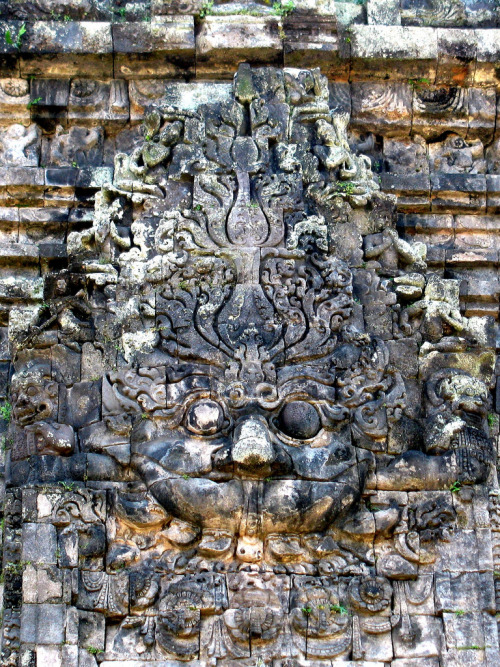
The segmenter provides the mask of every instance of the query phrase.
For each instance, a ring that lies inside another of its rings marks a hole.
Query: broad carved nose
[[[259,468],[263,466],[269,465],[275,460],[275,451],[272,445],[267,425],[264,421],[257,418],[253,417],[245,420],[236,427],[234,435],[234,444],[232,450],[232,457],[234,462],[247,468]]]

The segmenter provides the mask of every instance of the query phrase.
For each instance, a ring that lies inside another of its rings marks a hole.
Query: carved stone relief
[[[118,664],[140,659],[145,665],[168,660],[253,664],[353,661],[388,663],[398,658],[433,659],[442,654],[443,614],[435,609],[436,574],[459,570],[447,547],[460,532],[464,506],[496,488],[495,455],[487,420],[494,351],[490,321],[461,315],[458,282],[431,271],[424,243],[404,241],[396,230],[394,197],[382,194],[368,158],[351,150],[347,139],[348,115],[330,110],[328,83],[318,70],[254,69],[242,64],[235,78],[232,101],[201,105],[196,112],[159,104],[146,112],[139,147],[115,156],[115,178],[98,193],[92,227],[69,234],[69,269],[48,275],[44,288],[44,305],[32,314],[30,327],[12,338],[16,370],[12,385],[10,485],[34,489],[39,500],[30,525],[50,527],[57,533],[57,563],[74,574],[71,601],[82,625],[94,618],[104,659]],[[456,165],[459,172],[483,172],[482,147],[454,137],[439,145],[435,159]],[[4,664],[14,665],[18,600],[5,617]],[[74,158],[62,133],[50,151],[63,162]],[[97,150],[101,139],[89,129],[89,151]]]

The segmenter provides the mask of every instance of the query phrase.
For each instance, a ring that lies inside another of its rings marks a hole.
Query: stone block
[[[480,138],[485,144],[491,142],[496,125],[496,91],[492,88],[469,88],[468,131],[467,138]]]
[[[368,24],[377,25],[385,25],[390,26],[397,25],[401,25],[400,4],[399,0],[368,0],[366,7],[367,11],[367,20]]]
[[[496,264],[498,261],[498,253],[495,249],[475,249],[474,250],[450,249],[446,251],[446,263],[450,266],[459,268],[472,267],[485,267],[489,265]]]
[[[346,76],[348,70],[347,63],[340,59],[339,48],[339,37],[336,31],[336,21],[331,17],[323,17],[316,15],[300,15],[294,13],[284,19],[282,29],[284,66],[289,67],[321,67],[323,73],[332,76]]]
[[[61,647],[62,663],[62,667],[79,667],[78,653],[79,653],[77,645],[64,645]]]
[[[74,76],[113,77],[113,49],[110,23],[95,21],[83,21],[79,22],[69,21],[38,21],[28,26],[28,31],[20,51],[20,68],[22,76],[38,75],[42,72],[45,77],[64,78]]]
[[[477,45],[476,31],[470,29],[438,28],[437,32],[438,52],[438,63],[436,79],[435,83],[438,85],[442,83],[448,86],[451,82],[458,85],[470,85],[474,80]]]
[[[19,50],[22,54],[29,53],[38,55],[67,53],[72,54],[111,54],[113,50],[113,45],[111,33],[111,24],[104,22],[82,21],[66,21],[62,22],[52,21],[38,21],[27,25],[27,32]]]
[[[56,646],[38,646],[36,649],[36,663],[37,667],[69,667],[62,660],[62,647]]]
[[[63,590],[62,572],[56,566],[50,567],[40,567],[36,568],[31,565],[25,567],[23,574],[23,601],[26,603],[51,603],[62,602]]]
[[[153,15],[174,14],[191,14],[196,15],[200,12],[203,2],[203,0],[151,0],[151,12]]]
[[[30,205],[30,203],[36,203],[40,204],[44,193],[44,170],[39,168],[31,167],[0,167],[0,205]]]
[[[397,195],[397,200],[398,212],[407,213],[428,211],[431,205],[430,194],[430,179],[427,173],[410,174],[382,173],[380,176],[382,192]]]
[[[398,135],[409,134],[411,128],[412,106],[412,88],[406,83],[377,83],[353,82],[351,86],[352,96],[352,107],[351,126],[360,130],[374,132],[378,134],[387,134],[393,131],[397,131]]]
[[[461,650],[472,649],[478,651],[484,651],[485,645],[485,639],[481,613],[469,612],[461,614],[452,614],[444,612],[443,615],[443,621],[446,645],[448,649],[456,649]]]
[[[418,615],[412,616],[410,620],[415,637],[414,641],[410,645],[401,635],[401,630],[399,625],[392,631],[395,658],[427,658],[438,657],[441,652],[443,643],[443,628],[441,619],[431,616]]]
[[[67,129],[58,124],[54,134],[46,145],[44,152],[44,163],[53,167],[79,167],[98,166],[102,164],[104,136],[102,127],[85,127],[74,125]]]
[[[394,341],[389,341],[388,345],[390,356],[390,363],[394,365],[402,374],[404,378],[416,377],[418,373],[418,346],[415,340],[411,339],[401,339]]]
[[[460,213],[466,211],[485,211],[486,207],[486,177],[482,174],[453,174],[433,173],[431,176],[431,187],[432,211],[443,210]]]
[[[391,662],[391,667],[440,667],[440,662],[438,658],[417,658],[413,659],[399,658],[401,659],[396,659]]]
[[[22,536],[23,540],[22,557],[23,561],[38,565],[49,565],[57,563],[56,553],[57,543],[57,536],[55,527],[49,524],[44,524],[24,523]]]
[[[486,183],[487,191],[486,195],[487,199],[486,203],[487,209],[487,213],[493,213],[495,214],[500,212],[500,174],[486,174]]]
[[[461,87],[444,87],[440,88],[421,85],[415,85],[413,95],[413,108],[412,131],[428,139],[436,138],[447,132],[455,132],[461,136],[466,136],[468,128],[469,104],[469,89]]]
[[[159,16],[153,18],[150,23],[117,23],[112,25],[114,53],[115,76],[119,78],[127,78],[170,77],[188,73],[194,70],[195,53],[194,21],[192,16]]]
[[[19,240],[23,243],[39,243],[40,241],[64,243],[66,237],[67,223],[69,212],[68,207],[38,208],[33,208],[28,207],[19,209]]]
[[[7,79],[0,79],[0,123],[10,125],[14,119],[18,122],[27,125],[30,120],[30,111],[27,107],[30,100],[29,87],[29,82],[24,79],[11,77]]]
[[[93,126],[102,124],[108,127],[118,126],[126,122],[129,116],[128,82],[122,79],[116,79],[109,82],[98,81],[90,79],[74,79],[71,83],[71,88],[68,103],[68,122]]]
[[[196,68],[198,77],[206,78],[216,76],[220,78],[231,78],[237,68],[237,63],[242,61],[249,62],[255,65],[265,63],[270,65],[279,63],[282,59],[283,47],[278,31],[279,23],[277,17],[254,17],[247,16],[243,22],[239,16],[206,16],[202,24],[196,42],[197,63]]]
[[[105,618],[103,614],[84,611],[79,611],[78,642],[80,648],[94,648],[98,650],[104,650],[105,644]]]
[[[388,75],[393,80],[401,81],[410,79],[414,80],[423,78],[427,79],[432,83],[435,77],[438,53],[437,38],[437,31],[432,28],[419,28],[379,25],[351,25],[345,38],[350,49],[351,65],[351,71],[357,75],[363,73],[365,79],[370,78],[386,79]]]
[[[21,641],[25,643],[40,645],[61,645],[65,640],[65,605],[57,604],[24,604],[21,613]]]
[[[496,75],[499,59],[500,61],[500,29],[493,29],[481,30],[475,30],[476,44],[476,48],[475,83],[479,85],[492,85],[497,79]]]
[[[39,278],[19,277],[10,277],[8,278],[0,278],[0,297],[5,301],[13,301],[37,299],[41,299],[43,295],[43,279]],[[29,260],[39,259],[39,252],[35,246],[33,254],[21,254],[17,256],[21,263],[25,264]],[[1,255],[7,267],[7,257],[14,258],[16,255]]]
[[[435,575],[436,612],[453,612],[459,616],[463,616],[467,613],[484,611],[493,614],[496,608],[494,583],[491,572],[487,573],[470,572],[462,573],[438,572]]]
[[[69,99],[70,81],[63,79],[51,79],[45,78],[41,79],[33,78],[30,83],[30,96],[32,100],[37,99],[38,101],[36,106],[40,108],[45,107],[55,107],[66,108],[68,104]]]
[[[61,387],[59,414],[59,420],[65,423],[70,424],[75,428],[79,428],[83,426],[94,422],[99,421],[101,409],[101,387],[100,382],[81,382],[75,384],[70,388]]]
[[[59,559],[58,557],[59,566],[65,568],[73,568],[78,566],[78,532],[71,528],[65,528],[59,532],[58,538],[58,551]]]

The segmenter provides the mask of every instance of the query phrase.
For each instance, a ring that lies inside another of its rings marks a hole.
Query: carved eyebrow
[[[331,379],[331,384],[327,384],[324,378],[320,378],[311,373],[302,373],[302,374],[289,378],[282,384],[278,386],[278,394],[281,399],[286,400],[288,396],[295,394],[308,397],[308,400],[315,401],[321,400],[329,402],[335,402],[336,396],[336,390],[333,384],[334,376]]]
[[[207,392],[212,393],[212,385],[210,377],[203,375],[192,375],[175,382],[169,382],[167,378],[166,390],[167,407],[172,407],[183,404],[192,394],[196,395]]]

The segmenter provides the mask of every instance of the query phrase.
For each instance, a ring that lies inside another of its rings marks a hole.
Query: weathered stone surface
[[[116,77],[134,78],[174,76],[181,74],[187,75],[194,66],[195,45],[194,36],[194,23],[192,17],[176,17],[161,16],[153,18],[150,23],[140,23],[116,24],[112,25],[113,47],[115,52],[114,65]]]
[[[276,17],[266,18],[262,17],[247,17],[244,22],[238,17],[225,17],[209,16],[204,20],[196,40],[197,60],[197,74],[202,77],[205,71],[210,72],[217,71],[218,76],[229,78],[233,75],[239,61],[244,60],[256,64],[271,64],[278,63],[282,57],[282,44],[278,31],[278,21]]]
[[[0,375],[0,537],[3,541],[3,614],[2,665],[85,667],[155,664],[348,664],[358,667],[496,667],[500,662],[496,624],[500,540],[496,470],[498,394],[487,396],[497,382],[499,276],[500,151],[497,143],[497,12],[493,0],[342,3],[308,1],[291,3],[89,2],[0,0]],[[234,84],[228,80],[245,59],[261,69],[240,68]]]
[[[114,171],[90,168],[102,158],[102,129],[95,123],[56,127],[42,157],[56,166],[45,169],[41,186],[69,193],[100,187],[93,215],[71,213],[63,207],[18,212],[17,223],[30,244],[6,248],[5,257],[27,260],[58,256],[47,240],[37,246],[37,225],[58,238],[58,226],[72,226],[68,240],[69,268],[46,274],[41,308],[11,314],[11,339],[16,350],[9,478],[15,486],[27,481],[40,490],[25,489],[20,553],[8,572],[23,583],[20,643],[35,644],[39,661],[76,661],[77,654],[59,646],[79,647],[78,665],[101,653],[122,665],[139,652],[158,665],[166,657],[191,661],[249,657],[248,641],[257,642],[265,659],[284,659],[291,651],[307,662],[352,658],[351,665],[429,663],[458,645],[449,640],[455,607],[480,586],[483,598],[473,613],[494,612],[492,535],[485,525],[457,530],[466,511],[450,491],[467,493],[486,484],[494,457],[486,420],[487,386],[493,370],[490,329],[460,312],[458,281],[427,272],[427,249],[418,237],[465,232],[470,216],[407,216],[400,222],[416,236],[410,243],[397,234],[394,198],[381,194],[369,157],[351,152],[347,139],[346,89],[329,85],[317,71],[258,69],[240,66],[231,95],[224,85],[211,100],[208,84],[197,84],[198,96],[181,109],[189,84],[163,87],[154,82],[134,83],[130,95],[138,117],[147,100],[159,101],[131,140],[129,154],[117,154]],[[424,150],[425,141],[389,137],[393,127],[410,127],[411,88],[398,83],[391,103],[382,86],[353,85],[352,105],[359,127],[377,130],[377,109],[395,109],[388,123],[382,184],[385,189],[429,197],[439,207],[447,194],[486,192],[483,141],[452,135]],[[45,108],[64,108],[70,99],[60,86],[46,86]],[[471,253],[444,255],[451,267],[468,266]],[[483,289],[471,279],[468,283],[469,312]],[[107,114],[107,89],[100,89],[101,111]],[[86,484],[107,490],[107,495],[93,493]]]

